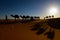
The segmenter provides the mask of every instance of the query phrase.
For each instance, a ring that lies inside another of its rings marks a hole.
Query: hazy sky
[[[58,0],[0,0],[0,18],[4,18],[5,14],[6,16],[7,14],[10,19],[12,17],[9,15],[14,14],[12,15],[16,14],[21,15],[25,15],[36,16],[40,16],[41,18],[47,15],[49,15],[48,9],[51,7],[54,7],[59,9],[57,10],[60,11],[60,1]],[[56,16],[59,16],[60,18],[60,12],[59,12],[58,12]]]

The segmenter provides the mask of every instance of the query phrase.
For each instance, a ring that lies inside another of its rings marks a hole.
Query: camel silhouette
[[[10,15],[15,18],[15,21],[17,17],[18,18],[20,17],[18,15]]]

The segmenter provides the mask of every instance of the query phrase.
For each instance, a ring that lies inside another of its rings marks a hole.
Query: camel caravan
[[[28,16],[22,15],[24,16],[20,15],[21,16],[17,15],[9,15],[15,19],[13,20],[19,20],[17,19],[22,20],[36,20],[41,18],[38,16]],[[7,19],[7,14],[6,16],[6,21]]]
[[[5,15],[5,20],[3,22],[8,22],[9,23],[9,22],[28,22],[33,20],[39,20],[40,18],[39,16],[29,16],[27,15],[26,17],[25,15],[20,15],[20,16],[15,14],[15,15],[10,15],[13,19],[9,19],[7,15]],[[2,23],[2,22],[1,23]]]
[[[19,15],[21,16],[14,14],[16,15],[9,15],[13,18],[15,19],[13,20],[17,20],[15,21],[20,20],[24,21],[33,20],[37,20],[41,18],[38,16],[30,16],[26,15],[28,16],[23,15]],[[54,15],[50,16],[47,16],[43,18],[45,19],[49,19],[54,18]],[[7,22],[8,18],[7,15],[5,15],[5,19]]]

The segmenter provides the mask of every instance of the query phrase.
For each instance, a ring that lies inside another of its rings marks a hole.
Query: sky
[[[13,17],[10,16],[12,13],[13,15],[18,14],[19,15],[23,15],[36,16],[40,16],[41,18],[45,18],[43,17],[47,16],[51,14],[48,10],[52,7],[54,7],[58,9],[57,11],[58,11],[56,15],[54,13],[55,17],[60,17],[60,0],[0,0],[0,19],[4,19],[5,17],[5,15],[7,15],[9,19]]]

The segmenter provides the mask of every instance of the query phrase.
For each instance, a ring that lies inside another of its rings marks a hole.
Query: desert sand
[[[39,22],[40,22],[40,20],[37,20],[33,21],[25,23],[19,23],[7,24],[0,24],[0,40],[50,40],[45,36],[44,35],[45,32],[44,33],[40,35],[36,35],[36,31],[32,31],[30,30],[33,25]],[[54,28],[55,32],[54,40],[60,40],[60,30],[55,29]],[[45,27],[47,26],[48,28],[46,31],[48,31],[50,27],[50,26],[46,24]]]

